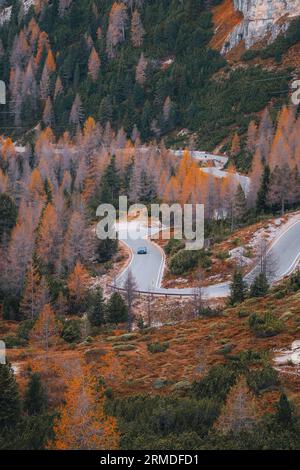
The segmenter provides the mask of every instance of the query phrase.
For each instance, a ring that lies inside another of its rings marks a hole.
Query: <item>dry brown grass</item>
[[[162,298],[156,299],[152,306],[153,321],[174,319],[177,323],[139,331],[122,341],[121,335],[124,335],[124,329],[120,328],[114,331],[104,331],[92,340],[92,344],[79,344],[72,348],[67,344],[62,342],[51,348],[48,357],[40,349],[32,347],[8,350],[8,360],[19,367],[17,378],[23,392],[29,376],[29,367],[40,372],[47,388],[51,404],[55,409],[63,401],[67,383],[83,364],[88,364],[97,375],[103,375],[108,386],[112,387],[115,396],[135,395],[140,393],[153,394],[169,394],[176,384],[183,381],[189,383],[202,377],[212,365],[226,362],[226,356],[219,350],[226,345],[231,344],[233,349],[230,354],[235,355],[247,350],[268,352],[271,365],[275,350],[289,348],[293,340],[300,338],[300,292],[290,294],[281,299],[274,292],[261,299],[249,299],[242,304],[233,308],[224,307],[223,314],[217,317],[187,320],[191,315],[191,306],[187,301],[171,300]],[[284,331],[273,338],[256,338],[249,328],[248,317],[239,318],[238,313],[241,309],[249,314],[269,312],[284,320]],[[290,398],[294,400],[296,407],[300,407],[300,376],[288,374],[285,367],[285,373],[280,374],[283,385]],[[271,391],[263,395],[259,401],[261,413],[271,410],[278,397],[278,391]],[[165,352],[153,353],[149,352],[147,344],[157,342],[162,343],[169,342],[169,347]],[[146,318],[146,305],[144,299],[139,299],[136,304],[137,313],[143,312]],[[120,351],[115,348],[116,344],[128,344],[135,347],[131,350]],[[15,331],[16,323],[6,323],[6,327],[11,331]],[[177,314],[172,314],[175,309]]]

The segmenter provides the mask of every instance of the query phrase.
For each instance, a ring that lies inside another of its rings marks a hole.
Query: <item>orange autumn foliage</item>
[[[90,277],[87,271],[80,262],[77,262],[73,272],[70,275],[68,281],[68,287],[70,292],[70,296],[80,303],[80,300],[84,298],[90,282]]]
[[[29,183],[29,188],[28,186],[31,201],[38,201],[45,200],[45,195],[46,197],[44,184],[40,173],[38,169],[34,169],[31,175],[31,177]]]
[[[35,323],[30,335],[31,340],[35,343],[39,345],[47,351],[51,345],[54,339],[58,334],[59,329],[57,319],[56,321],[55,315],[50,305],[46,304],[43,309],[38,319]]]
[[[58,219],[56,210],[54,206],[49,203],[46,207],[43,216],[40,227],[39,232],[37,243],[37,254],[42,261],[46,264],[54,261],[57,254],[58,236],[59,238],[58,229]]]
[[[50,49],[48,36],[46,32],[41,32],[39,36],[38,42],[37,53],[35,59],[36,64],[40,64],[40,62],[43,56],[43,54],[44,48],[48,53],[49,49]]]
[[[56,70],[56,66],[54,57],[52,52],[50,48],[46,59],[46,64],[49,72],[54,72]]]
[[[119,448],[119,435],[115,418],[106,415],[104,409],[104,387],[96,383],[96,379],[87,368],[81,374],[77,375],[70,381],[68,389],[65,396],[65,405],[60,408],[60,419],[56,419],[54,427],[55,439],[51,447],[58,450],[114,450]]]
[[[93,134],[96,130],[96,123],[93,117],[88,117],[86,121],[85,122],[84,126],[83,131],[84,136],[89,136]]]

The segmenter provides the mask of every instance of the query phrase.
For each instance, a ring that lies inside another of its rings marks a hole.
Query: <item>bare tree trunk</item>
[[[151,327],[152,319],[152,295],[149,291],[149,295],[147,297],[147,306],[148,322],[148,326]]]
[[[125,295],[127,303],[128,309],[128,330],[132,332],[132,327],[134,318],[133,309],[133,303],[136,296],[137,290],[137,286],[136,281],[133,275],[132,274],[131,270],[128,270],[128,272],[124,287],[125,291]]]
[[[194,287],[193,298],[193,312],[195,316],[198,316],[205,306],[203,296],[203,289],[202,285],[203,281],[203,276],[201,272],[199,272],[197,276],[197,284],[195,288]]]

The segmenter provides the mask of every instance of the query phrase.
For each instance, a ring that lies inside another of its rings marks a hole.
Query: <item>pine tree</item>
[[[70,8],[72,1],[73,0],[59,0],[59,7],[58,12],[59,10],[59,16],[62,17],[65,15],[66,11]]]
[[[96,260],[100,263],[104,263],[111,260],[118,250],[118,240],[111,239],[109,238],[105,238],[107,239],[100,240],[98,241],[95,252]]]
[[[245,218],[247,210],[247,203],[244,191],[241,186],[240,183],[234,195],[233,208],[233,221],[238,221],[236,222],[241,223]]]
[[[12,230],[16,223],[17,217],[17,208],[15,203],[9,195],[0,193],[0,244],[2,239],[5,234],[9,237]]]
[[[230,298],[229,300],[231,305],[235,305],[235,304],[243,302],[245,300],[247,292],[247,285],[243,279],[243,275],[240,269],[236,269],[233,275],[233,278],[232,282],[230,286]]]
[[[33,373],[30,378],[27,387],[25,394],[24,400],[24,404],[25,410],[29,416],[42,414],[45,410],[47,405],[47,398],[43,386],[41,382],[40,373]]]
[[[0,364],[0,391],[1,389],[0,398],[0,434],[4,433],[8,428],[14,428],[20,419],[21,413],[21,405],[18,387],[15,379],[14,374],[10,364]]]
[[[293,195],[293,188],[291,188],[291,171],[288,165],[286,164],[281,167],[277,165],[275,167],[271,174],[268,195],[268,204],[276,208],[277,206],[281,211],[282,216],[285,213],[286,205],[292,201]]]
[[[269,288],[269,286],[266,274],[262,272],[255,278],[250,288],[250,296],[253,297],[261,297],[265,296],[268,292]]]
[[[287,397],[284,393],[282,393],[278,402],[277,407],[276,418],[280,425],[282,425],[285,429],[293,423],[293,409]]]
[[[261,214],[267,212],[268,206],[267,199],[268,201],[268,196],[270,181],[270,169],[268,165],[265,165],[263,173],[261,180],[261,184],[257,195],[256,206],[256,210],[258,214]]]
[[[111,296],[108,302],[107,307],[107,321],[110,323],[118,324],[119,323],[128,322],[128,308],[123,298],[118,292],[114,292]]]
[[[111,204],[115,207],[117,207],[119,201],[118,200],[121,186],[121,182],[119,174],[116,167],[116,160],[115,156],[112,156],[110,162],[107,167],[101,181],[101,188],[100,203],[106,203]]]
[[[106,314],[106,307],[103,296],[102,288],[98,287],[92,291],[89,295],[88,304],[88,318],[92,326],[96,326],[96,327],[100,326],[104,323]]]
[[[59,292],[59,294],[55,303],[55,310],[57,314],[58,317],[63,317],[68,313],[69,307],[66,296],[62,293],[64,292]]]

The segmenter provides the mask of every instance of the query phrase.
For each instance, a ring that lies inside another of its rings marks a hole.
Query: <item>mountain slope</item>
[[[140,1],[114,3],[110,0],[83,0],[79,2],[62,0],[38,1],[27,10],[18,1],[13,0],[11,18],[0,28],[0,36],[3,46],[0,61],[1,74],[9,85],[10,113],[1,115],[1,127],[16,134],[23,134],[41,121],[44,126],[50,125],[58,135],[67,129],[72,131],[90,114],[104,126],[109,120],[116,129],[122,126],[129,135],[137,127],[143,140],[167,138],[169,144],[186,145],[190,136],[195,135],[201,148],[212,149],[238,129],[242,134],[257,112],[261,111],[273,98],[281,104],[286,96],[288,78],[275,80],[273,71],[248,66],[237,72],[229,69],[216,78],[216,73],[223,70],[227,61],[209,45],[214,45],[214,27],[211,8],[216,6],[225,12],[232,7],[229,2],[193,0],[182,2],[166,0]],[[256,87],[256,80],[267,80],[264,86]],[[235,23],[241,19],[238,14]],[[183,129],[187,130],[178,134]]]
[[[259,1],[255,0],[233,0],[234,11],[242,13],[243,19],[233,30],[226,39],[222,51],[226,52],[238,44],[242,39],[247,49],[264,38],[268,38],[271,43],[281,33],[286,31],[292,19],[300,15],[300,0],[272,0],[273,1],[263,0]]]

